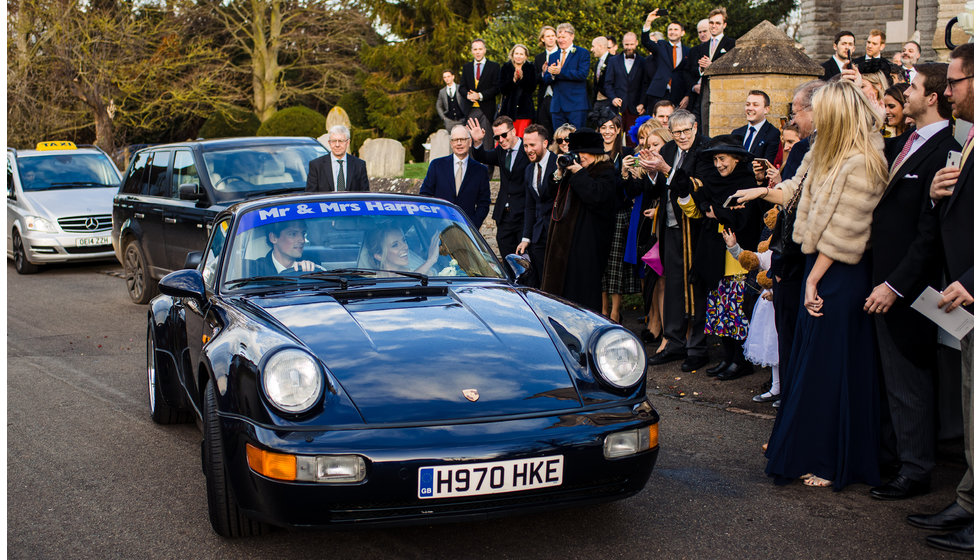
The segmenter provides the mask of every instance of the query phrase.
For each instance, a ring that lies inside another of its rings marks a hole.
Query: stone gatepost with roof
[[[744,109],[746,96],[750,90],[762,90],[771,97],[771,110],[768,116],[768,121],[778,128],[788,117],[794,89],[803,83],[823,76],[823,68],[795,46],[795,41],[768,21],[763,21],[737,40],[734,48],[713,62],[704,73],[710,78],[707,99],[702,106],[702,118],[707,122],[709,136],[728,134],[733,130],[746,124]]]

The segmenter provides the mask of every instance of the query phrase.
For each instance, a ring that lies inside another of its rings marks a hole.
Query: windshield
[[[25,192],[59,189],[103,187],[117,188],[121,179],[116,169],[107,156],[97,153],[75,153],[69,154],[61,153],[19,157],[17,161],[22,187]]]
[[[458,211],[438,203],[358,200],[286,203],[254,210],[241,216],[227,254],[223,283],[226,288],[237,288],[254,284],[294,282],[296,278],[312,281],[341,278],[353,282],[360,278],[375,280],[379,278],[468,277],[505,278],[504,273],[486,246]]]
[[[286,192],[305,188],[310,161],[327,154],[327,150],[318,144],[305,143],[294,145],[282,144],[240,147],[224,150],[204,152],[203,156],[210,180],[219,201],[236,201],[273,192]]]

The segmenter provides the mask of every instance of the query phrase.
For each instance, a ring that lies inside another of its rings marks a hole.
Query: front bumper
[[[36,264],[58,263],[72,261],[107,260],[116,260],[110,238],[111,234],[110,230],[87,233],[51,233],[35,232],[24,230],[22,236],[25,251],[29,262]],[[91,240],[97,238],[104,239],[105,243],[97,245],[80,245],[80,240]]]
[[[253,518],[279,526],[316,527],[336,525],[395,525],[476,519],[622,499],[643,490],[658,456],[659,447],[624,458],[606,459],[603,454],[603,439],[610,433],[649,426],[660,421],[656,411],[645,402],[637,407],[621,406],[615,408],[528,419],[409,428],[379,428],[310,432],[277,432],[257,426],[238,417],[222,417],[221,424],[230,482],[239,505]],[[563,455],[565,472],[560,486],[500,494],[438,499],[418,499],[418,469],[425,466],[440,466],[545,456]],[[367,476],[362,482],[351,484],[296,483],[269,479],[250,470],[245,455],[246,442],[274,452],[314,455],[321,454],[359,454],[367,460]]]

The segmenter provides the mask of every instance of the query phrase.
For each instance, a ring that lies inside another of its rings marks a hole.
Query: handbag
[[[659,275],[663,276],[664,269],[660,258],[659,243],[659,239],[648,252],[640,259],[655,272]]]
[[[770,243],[770,250],[783,256],[801,254],[801,246],[793,240],[793,236],[796,212],[796,207],[803,190],[806,177],[806,172],[800,182],[800,187],[794,194],[794,195],[787,205],[781,207],[777,215],[777,219],[773,229],[772,239]]]

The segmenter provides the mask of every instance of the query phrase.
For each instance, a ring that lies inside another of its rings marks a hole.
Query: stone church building
[[[801,0],[801,24],[799,36],[807,54],[821,62],[833,54],[833,36],[840,30],[848,29],[855,34],[856,42],[855,54],[863,54],[865,41],[870,30],[878,28],[885,32],[887,41],[884,56],[889,57],[918,32],[918,41],[922,47],[923,60],[948,60],[948,50],[945,46],[944,37],[946,23],[958,14],[965,11],[966,0]],[[957,45],[967,41],[967,36],[957,24],[952,40]]]

